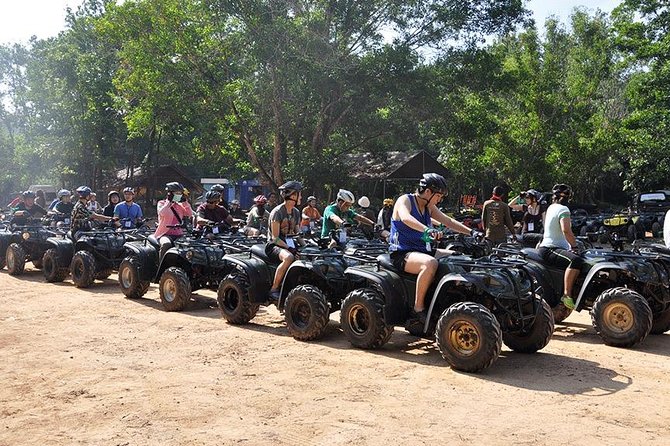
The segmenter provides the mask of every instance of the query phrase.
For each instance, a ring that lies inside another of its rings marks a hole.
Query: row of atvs
[[[341,329],[352,345],[362,348],[379,348],[389,340],[395,326],[402,326],[415,335],[435,339],[441,354],[454,369],[473,372],[489,367],[497,358],[503,343],[516,352],[533,353],[543,348],[551,339],[555,322],[561,322],[571,313],[559,301],[563,293],[563,270],[545,265],[535,249],[512,243],[493,248],[484,241],[446,233],[440,245],[458,253],[440,259],[437,273],[426,298],[428,316],[424,325],[412,318],[416,276],[397,270],[390,261],[387,244],[374,237],[371,241],[357,234],[331,234],[331,239],[309,238],[283,279],[279,301],[270,301],[269,292],[277,265],[266,256],[263,237],[253,238],[215,225],[199,230],[188,230],[161,259],[152,228],[119,231],[108,226],[88,231],[75,241],[66,233],[49,228],[49,223],[37,222],[24,226],[8,225],[0,231],[0,264],[13,276],[22,274],[26,261],[43,270],[47,282],[63,281],[70,273],[75,286],[86,287],[118,270],[119,287],[127,298],[142,298],[153,282],[159,285],[160,300],[167,311],[180,311],[188,305],[193,291],[204,288],[216,291],[222,317],[232,324],[246,324],[254,318],[260,306],[275,305],[284,314],[288,330],[294,338],[305,341],[317,340],[325,331],[331,312],[340,311]],[[590,310],[595,330],[608,345],[628,348],[644,340],[649,333],[660,334],[670,329],[670,253],[661,246],[639,244],[629,251],[586,249],[583,253],[586,261],[573,292],[577,311]],[[334,239],[340,243],[336,249],[325,247]]]

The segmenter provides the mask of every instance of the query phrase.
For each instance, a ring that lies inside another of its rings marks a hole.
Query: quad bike
[[[348,258],[355,253],[366,252],[383,253],[388,249],[379,243],[369,242],[369,246],[359,243],[347,246],[344,252],[336,249],[314,246],[302,247],[298,252],[298,257],[290,266],[283,278],[278,301],[270,300],[269,293],[278,264],[267,256],[264,245],[253,245],[249,253],[237,255],[229,255],[225,258],[236,267],[222,282],[218,291],[218,302],[223,318],[232,324],[245,324],[254,318],[260,306],[276,305],[279,310],[284,313],[289,333],[296,339],[305,341],[317,339],[323,335],[331,313],[340,309],[342,299],[352,289],[361,285],[361,279],[346,275],[345,270],[355,261]],[[325,238],[321,245],[327,244],[329,240]]]
[[[202,288],[216,290],[221,280],[231,270],[231,265],[223,259],[225,253],[246,251],[257,240],[248,238],[227,227],[209,225],[201,230],[188,230],[187,234],[174,242],[174,246],[167,251],[163,257],[159,259],[160,243],[152,234],[143,240],[127,243],[124,247],[125,256],[119,267],[118,279],[120,287],[125,296],[129,298],[140,298],[147,292],[151,282],[159,284],[160,299],[166,311],[182,311],[190,300],[192,292]]]
[[[434,338],[443,357],[454,369],[475,373],[492,365],[499,355],[503,342],[514,351],[532,353],[545,347],[552,336],[554,325],[550,307],[537,292],[537,287],[525,261],[491,256],[475,259],[461,254],[439,258],[435,278],[427,293],[427,316],[424,325],[413,317],[412,310],[415,300],[416,276],[396,269],[387,253],[370,262],[348,268],[346,274],[364,280],[364,286],[350,292],[343,302],[341,312],[341,328],[351,344],[359,348],[374,349],[381,347],[389,340],[395,326],[404,326],[411,334],[428,338]]]
[[[49,262],[59,244],[59,240],[64,240],[64,232],[49,228],[50,220],[30,220],[27,225],[17,226],[11,225],[8,231],[0,232],[0,267],[6,265],[10,275],[21,275],[24,271],[26,262],[32,262],[35,268],[42,269],[45,261]]]

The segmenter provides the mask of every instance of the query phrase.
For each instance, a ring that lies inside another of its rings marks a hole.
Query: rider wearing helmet
[[[165,185],[166,198],[157,202],[158,225],[154,235],[160,242],[160,254],[161,258],[173,244],[173,241],[182,236],[184,232],[182,227],[172,227],[175,226],[180,226],[186,221],[190,220],[193,216],[193,210],[188,202],[182,202],[184,188],[179,182],[170,182]]]
[[[378,214],[377,219],[377,225],[382,228],[383,231],[390,231],[392,211],[393,211],[394,200],[391,198],[387,198],[383,200],[383,206]]]
[[[507,241],[507,237],[504,229],[508,228],[514,240],[516,240],[516,236],[509,206],[501,199],[504,192],[502,186],[495,186],[493,189],[492,197],[484,203],[482,211],[482,220],[483,228],[486,233],[486,238],[491,241],[496,245]]]
[[[468,227],[449,217],[439,210],[437,205],[443,198],[447,191],[447,182],[442,176],[435,173],[427,173],[423,176],[415,193],[400,196],[395,203],[392,215],[389,251],[392,262],[398,270],[417,275],[413,318],[418,319],[420,323],[425,323],[426,316],[425,303],[425,297],[428,289],[432,282],[438,267],[437,259],[449,254],[447,250],[433,249],[429,240],[441,238],[442,233],[432,227],[432,219],[459,233],[469,234],[474,233]]]
[[[574,309],[575,305],[572,295],[572,288],[583,264],[583,258],[576,253],[577,247],[577,242],[571,228],[571,222],[570,211],[567,205],[572,196],[572,190],[567,184],[558,184],[553,187],[553,202],[546,211],[545,224],[542,242],[540,243],[539,252],[547,263],[566,269],[564,275],[564,294],[561,299],[561,303],[568,309]]]
[[[21,193],[21,202],[13,209],[14,213],[11,222],[17,225],[23,225],[27,224],[28,220],[36,217],[40,218],[46,215],[47,211],[42,207],[35,203],[36,194],[33,192],[28,190]]]
[[[267,232],[269,218],[270,212],[266,209],[267,199],[264,195],[259,195],[254,198],[254,205],[248,214],[245,229],[245,235],[253,237],[258,236],[264,231]]]
[[[71,200],[71,192],[66,189],[62,189],[58,191],[57,196],[58,201],[57,202],[48,213],[50,215],[62,215],[67,216],[68,221],[70,217],[75,204]]]
[[[120,192],[113,190],[108,193],[108,201],[107,205],[103,209],[103,215],[114,217],[114,210],[117,204],[121,201],[120,196]]]
[[[229,208],[231,216],[235,219],[242,220],[246,220],[247,216],[245,212],[241,209],[240,205],[240,201],[238,199],[234,199],[230,201],[230,206]]]
[[[230,208],[229,204],[225,199],[225,188],[223,185],[219,184],[214,184],[210,189],[210,191],[219,192],[220,194],[220,201],[219,205],[224,207],[228,210],[230,210]]]
[[[325,238],[328,237],[331,231],[344,224],[355,220],[374,227],[374,222],[368,218],[361,215],[352,210],[351,207],[355,201],[353,193],[344,189],[339,189],[335,202],[325,208],[323,218],[321,237]]]
[[[300,203],[301,199],[302,184],[297,181],[288,181],[279,187],[280,192],[283,202],[275,207],[269,214],[268,241],[265,250],[267,256],[272,260],[280,263],[276,271],[270,293],[270,300],[276,302],[280,296],[280,287],[285,274],[297,254],[296,243],[293,237],[299,235],[300,213],[297,207]]]
[[[141,208],[138,204],[134,202],[135,192],[132,187],[125,187],[123,190],[124,202],[117,204],[114,209],[114,216],[119,218],[119,226],[120,226],[126,229],[130,229],[135,228],[143,217],[143,213]]]
[[[301,230],[304,234],[310,232],[313,227],[315,222],[321,219],[322,217],[319,211],[316,207],[316,196],[309,196],[307,199],[307,204],[302,210]]]
[[[221,194],[217,191],[210,190],[205,195],[205,202],[199,205],[196,211],[196,224],[200,227],[210,224],[221,225],[228,229],[234,224],[233,218],[225,207],[220,206]]]
[[[90,188],[86,186],[81,186],[75,190],[78,197],[78,199],[73,208],[71,216],[71,231],[75,240],[79,237],[80,233],[91,229],[90,222],[92,220],[103,221],[107,222],[113,220],[113,218],[91,211],[87,206],[89,198],[92,192]]]

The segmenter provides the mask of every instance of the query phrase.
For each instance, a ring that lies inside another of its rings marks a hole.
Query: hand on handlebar
[[[483,239],[484,237],[484,233],[476,229],[471,229],[470,234],[470,235],[476,239]]]

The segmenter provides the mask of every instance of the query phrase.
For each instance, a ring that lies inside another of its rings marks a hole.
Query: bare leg
[[[573,286],[581,270],[572,268],[565,269],[564,280],[564,294],[573,297]]]
[[[431,284],[437,270],[438,263],[436,259],[428,254],[416,252],[408,253],[406,258],[405,271],[411,274],[417,274],[416,288],[416,292],[414,310],[418,312],[425,309],[425,298],[427,291]]]
[[[279,254],[279,258],[281,262],[276,271],[274,279],[272,286],[272,290],[279,290],[280,287],[285,274],[289,267],[293,262],[295,258],[288,250],[282,249]]]

